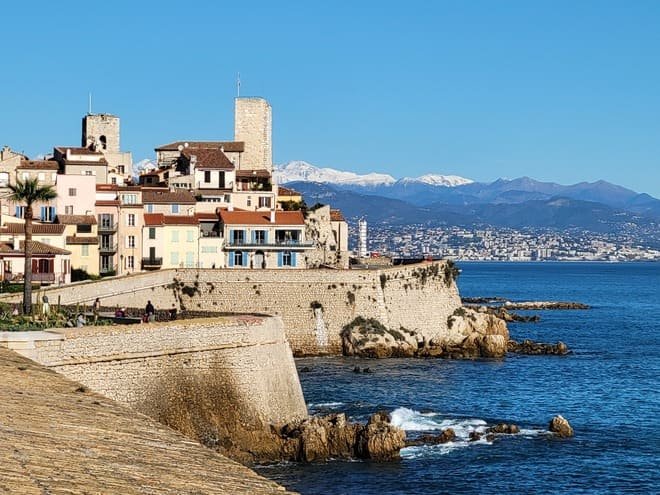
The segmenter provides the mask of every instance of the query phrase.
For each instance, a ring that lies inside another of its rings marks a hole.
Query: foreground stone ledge
[[[247,468],[212,451],[147,417],[102,396],[89,391],[83,386],[4,348],[0,348],[0,445],[0,493],[17,494],[71,494],[82,493],[127,494],[272,494],[285,492],[282,487],[259,476]]]

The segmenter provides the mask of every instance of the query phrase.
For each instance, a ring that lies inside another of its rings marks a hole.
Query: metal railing
[[[118,221],[113,224],[103,223],[99,223],[97,229],[99,233],[104,232],[116,232],[118,228]]]
[[[152,267],[157,266],[162,266],[163,257],[149,257],[147,258],[142,258],[142,265],[143,267],[150,266]]]
[[[115,244],[110,243],[112,244],[101,244],[99,247],[99,252],[102,253],[112,253],[117,252],[118,247],[118,243],[113,243]]]
[[[253,247],[260,248],[258,247],[269,248],[307,248],[314,247],[315,243],[311,241],[285,240],[272,242],[257,242],[238,240],[228,240],[226,244],[229,247]]]

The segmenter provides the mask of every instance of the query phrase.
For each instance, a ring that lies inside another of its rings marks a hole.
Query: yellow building
[[[145,213],[144,218],[142,236],[142,269],[148,270],[185,267],[190,268],[198,266],[200,229],[197,217],[184,215],[165,215],[161,213]]]
[[[82,270],[91,275],[98,275],[100,267],[99,260],[99,242],[96,219],[94,215],[57,215],[57,223],[64,226],[65,245],[65,249],[71,252],[71,266],[73,270]]]

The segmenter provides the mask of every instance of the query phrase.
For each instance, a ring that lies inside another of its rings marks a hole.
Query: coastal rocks
[[[586,304],[576,302],[554,301],[535,301],[515,302],[507,301],[503,303],[507,309],[512,310],[581,310],[590,309],[590,306]]]
[[[566,438],[574,436],[574,431],[569,422],[559,414],[551,419],[549,426],[549,430],[557,436],[562,438]]]
[[[428,434],[419,435],[419,437],[406,441],[406,446],[433,445],[442,444],[452,442],[456,439],[456,433],[452,428],[448,428],[444,430],[438,435]]]
[[[413,357],[418,349],[418,340],[415,332],[410,331],[404,328],[397,329],[389,329],[377,320],[370,318],[357,317],[341,331],[342,346],[343,354],[349,356],[356,356],[374,358],[403,357]]]
[[[481,313],[469,308],[459,307],[447,320],[448,332],[441,343],[431,342],[431,347],[435,344],[442,344],[450,355],[458,348],[462,350],[462,353],[470,357],[501,357],[505,355],[509,336],[506,324],[503,320],[491,314]]]
[[[372,415],[369,420],[366,427],[358,430],[355,454],[359,458],[380,461],[389,461],[398,459],[400,450],[405,446],[405,431],[390,424],[391,418],[387,413],[380,412]]]
[[[518,342],[514,340],[509,340],[507,343],[507,348],[508,352],[529,355],[567,355],[570,351],[567,345],[560,341],[555,344],[540,343],[527,339],[521,342]]]
[[[520,429],[517,425],[513,424],[500,423],[492,427],[488,428],[487,433],[503,434],[515,434],[520,433]]]

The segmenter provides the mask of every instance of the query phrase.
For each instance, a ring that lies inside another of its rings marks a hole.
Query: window
[[[171,207],[171,213],[176,214],[180,213],[179,212],[179,205],[177,204],[172,204]]]
[[[192,230],[188,230],[187,233],[187,242],[194,242],[194,236],[195,232]]]
[[[87,244],[82,244],[81,247],[81,256],[83,256],[85,257],[89,256],[89,245]]]
[[[128,214],[127,217],[127,225],[130,226],[135,226],[135,214]]]
[[[146,207],[146,211],[149,213],[153,213],[154,207],[153,209],[153,204],[147,204]]]
[[[122,204],[137,204],[137,194],[124,194],[122,195],[121,196]]]
[[[225,172],[221,171],[219,173],[219,188],[225,188]]]
[[[53,222],[55,218],[55,209],[54,207],[42,206],[40,210],[40,220],[44,222]]]
[[[271,206],[271,197],[269,196],[260,196],[259,199],[259,208],[266,207],[270,208]]]
[[[282,254],[282,266],[292,266],[292,253],[289,251],[284,251]]]
[[[210,183],[211,181],[211,171],[204,171],[204,182],[206,183]]]
[[[66,205],[65,208],[65,214],[69,215],[73,215],[74,213],[74,209],[73,205]]]
[[[99,138],[100,144],[101,142],[102,149],[107,149],[107,139],[105,135],[101,135]]]
[[[194,253],[192,252],[186,252],[186,259],[185,266],[189,268],[194,266]]]
[[[16,206],[15,209],[15,216],[18,218],[24,218],[25,208],[25,206]]]
[[[110,271],[113,267],[113,256],[109,256],[105,255],[107,256],[101,256],[101,270],[102,272],[106,272]]]
[[[38,175],[38,181],[42,182],[45,181],[45,173],[43,172],[39,172]]]
[[[248,195],[246,203],[248,207],[251,207],[251,197],[249,196]]]
[[[231,234],[231,242],[234,244],[243,244],[244,240],[244,231],[242,230],[232,230],[230,236]]]
[[[233,265],[236,266],[243,266],[244,257],[243,256],[243,252],[241,251],[236,251],[234,252],[233,253]]]
[[[130,255],[131,256],[127,256],[126,261],[126,268],[129,269],[134,269],[135,265],[135,260],[134,256]]]
[[[123,165],[118,165],[117,170],[119,174],[124,174],[125,170],[125,166]]]
[[[111,184],[115,185],[117,184],[117,180],[116,177],[112,177],[111,180]]]
[[[149,239],[156,239],[156,230],[154,227],[150,227],[149,230]]]
[[[79,233],[91,233],[92,231],[92,226],[88,224],[80,224],[76,226],[76,232]]]
[[[171,242],[179,242],[179,233],[177,230],[173,230],[172,232],[171,230]]]
[[[174,251],[170,253],[170,264],[175,266],[179,264],[179,253]]]
[[[258,231],[254,231],[254,243],[257,244],[265,244],[266,242],[266,231],[260,230],[256,230]]]
[[[75,188],[69,188],[68,191],[68,195],[73,197],[76,196],[77,196],[77,189]]]
[[[133,235],[129,235],[127,238],[127,247],[130,248],[135,248],[135,236]]]
[[[103,228],[113,228],[114,220],[114,216],[111,214],[100,214],[100,226]]]
[[[93,176],[94,174],[92,170],[86,170],[85,172],[84,170],[84,175],[89,176]]]

